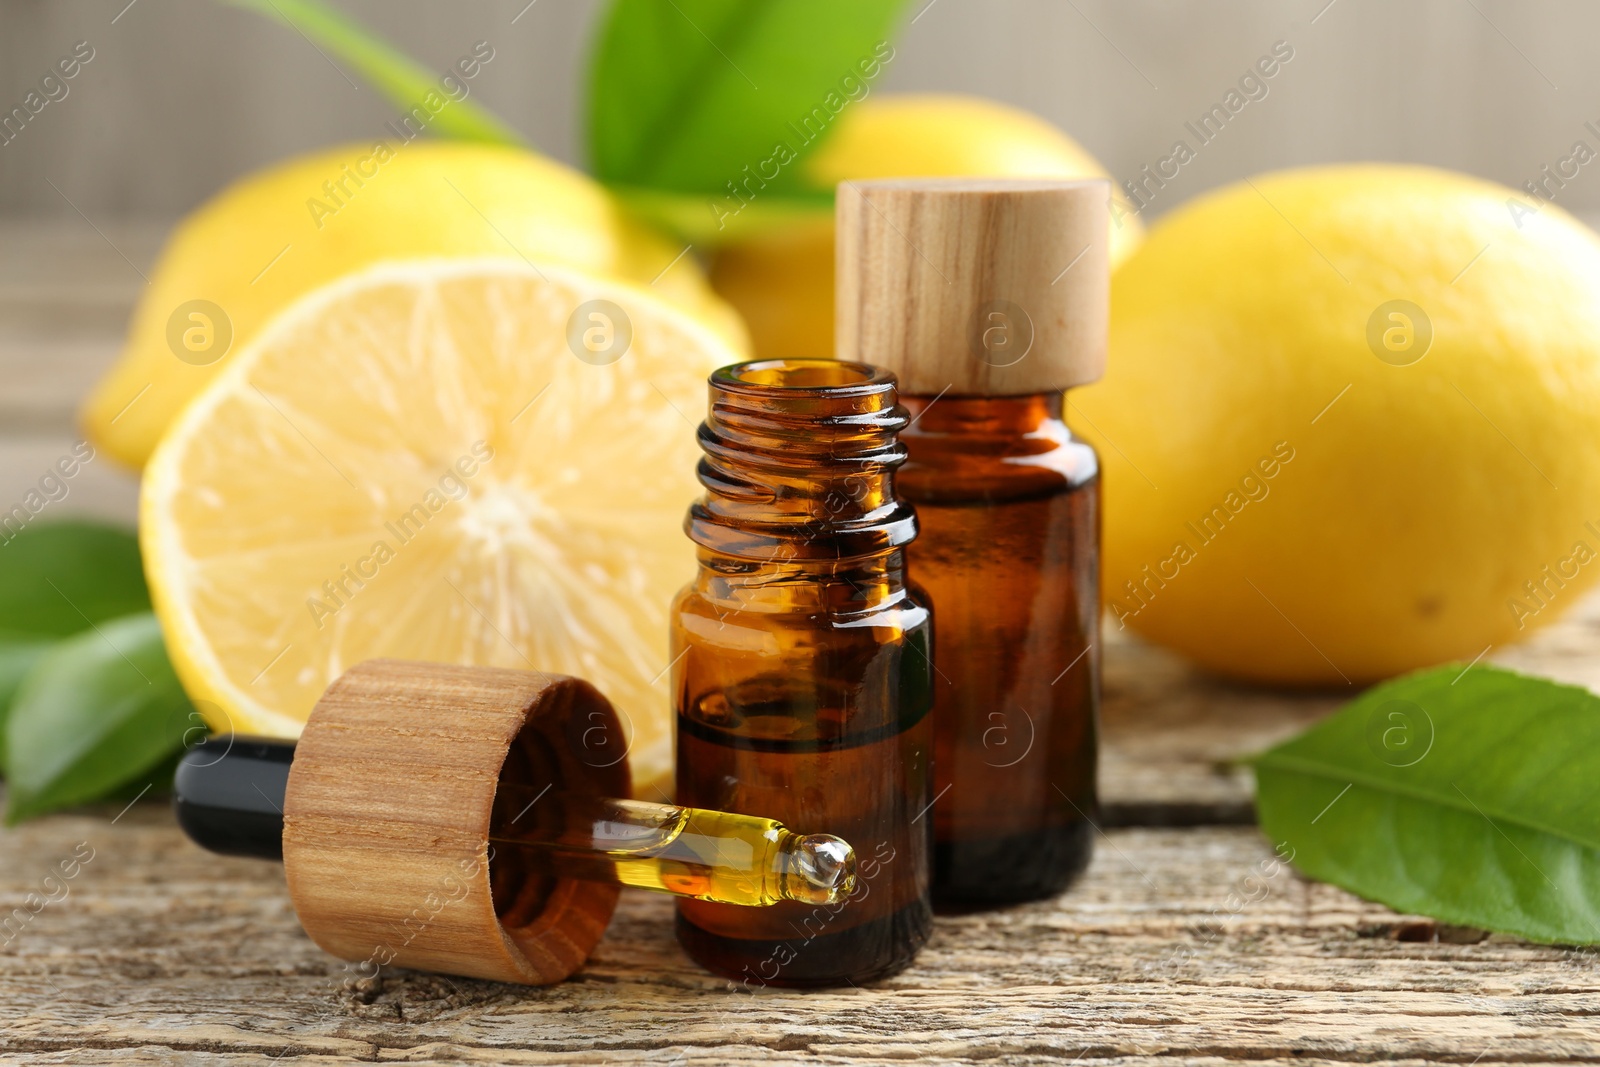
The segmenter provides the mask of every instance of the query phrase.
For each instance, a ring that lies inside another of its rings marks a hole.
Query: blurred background
[[[1372,159],[1436,164],[1520,187],[1569,154],[1579,138],[1600,144],[1600,70],[1592,55],[1600,30],[1600,5],[1583,0],[1075,0],[916,0],[878,91],[974,92],[1026,108],[1060,125],[1124,180],[1155,162],[1263,56],[1285,41],[1294,59],[1150,204],[1149,219],[1214,186],[1264,170],[1307,163]],[[0,107],[9,112],[81,40],[94,54],[68,88],[0,151],[0,500],[17,499],[72,442],[74,405],[112,357],[167,226],[237,176],[308,148],[374,137],[394,111],[382,97],[295,32],[212,0],[5,0],[0,6]],[[343,0],[341,7],[426,64],[443,70],[480,39],[497,52],[472,87],[473,95],[547,153],[581,164],[579,85],[598,5],[584,0],[429,3],[422,0]],[[135,483],[107,462],[91,464],[56,510],[131,519],[135,508]],[[1600,209],[1597,168],[1585,168],[1557,192],[1556,201],[1583,216]]]

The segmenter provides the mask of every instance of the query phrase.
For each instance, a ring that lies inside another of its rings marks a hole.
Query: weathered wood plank
[[[940,920],[934,940],[911,971],[871,988],[809,993],[738,989],[701,971],[680,952],[671,934],[670,901],[640,893],[628,895],[593,959],[571,982],[541,990],[397,971],[366,988],[344,988],[338,966],[299,932],[275,865],[209,857],[183,841],[160,806],[143,803],[111,826],[107,813],[51,817],[0,836],[0,900],[14,906],[83,840],[96,850],[61,901],[47,907],[0,950],[0,1051],[9,1059],[70,1062],[162,1062],[166,1054],[212,1058],[314,1054],[336,1058],[521,1063],[881,1063],[913,1058],[930,1063],[1204,1059],[1421,1060],[1467,1063],[1600,1061],[1600,953],[1530,945],[1460,930],[1440,930],[1272,867],[1272,852],[1251,828],[1131,829],[1110,832],[1082,884],[1056,901]]]
[[[1118,633],[1108,616],[1105,627],[1102,793],[1106,822],[1112,825],[1234,823],[1252,822],[1252,778],[1240,761],[1295,734],[1356,695],[1356,690],[1295,693],[1237,684],[1205,675],[1168,652]],[[1483,661],[1600,690],[1600,593],[1575,602],[1570,613],[1522,644],[1487,650]]]
[[[0,298],[20,293],[66,293],[89,299],[101,299],[112,293],[131,306],[166,238],[170,226],[157,222],[126,222],[103,218],[90,222],[75,214],[52,219],[0,218]]]
[[[119,351],[134,307],[164,236],[163,227],[148,224],[92,226],[76,216],[69,220],[48,222],[0,221],[0,383],[0,436],[70,432],[77,404]]]
[[[64,332],[40,336],[28,332],[27,323],[0,299],[0,376],[6,384],[0,398],[0,434],[5,437],[42,432],[59,432],[73,427],[79,403],[121,350],[120,325],[116,333],[94,328],[97,324],[79,319],[87,329],[81,333]],[[125,325],[127,310],[119,307],[102,314]],[[73,312],[77,316],[84,310],[76,307]]]
[[[74,455],[74,446],[82,439],[68,431],[17,438],[0,437],[0,521],[17,505],[27,505],[30,492],[37,492],[32,504],[48,500],[47,490],[58,498],[45,503],[28,522],[46,522],[71,515],[88,516],[133,525],[137,518],[137,477],[119,467],[107,456],[98,453],[89,463],[81,465],[71,478],[39,485],[48,473],[55,471],[58,460]]]

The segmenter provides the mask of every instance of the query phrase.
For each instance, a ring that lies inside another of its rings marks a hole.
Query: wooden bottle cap
[[[546,984],[562,980],[582,965],[607,926],[619,894],[618,887],[532,874],[513,849],[490,850],[487,837],[498,782],[627,798],[631,785],[621,726],[609,702],[589,684],[575,678],[510,670],[376,659],[353,667],[327,689],[304,727],[289,774],[284,809],[283,854],[291,900],[304,928],[319,947],[362,966],[363,978],[386,964],[517,983]]]
[[[895,372],[903,394],[1002,396],[1056,391],[1098,379],[1104,371],[1109,293],[1109,184],[1108,180],[894,179],[842,183],[838,188],[836,215],[836,357],[879,365]]]

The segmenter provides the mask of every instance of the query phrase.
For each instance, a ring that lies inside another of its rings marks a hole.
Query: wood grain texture
[[[206,855],[182,839],[159,803],[144,802],[113,822],[118,809],[51,817],[0,834],[0,906],[15,908],[81,840],[97,850],[65,897],[22,925],[0,951],[0,1061],[32,1063],[227,1063],[291,1057],[331,1063],[382,1060],[417,1062],[731,1064],[1017,1063],[1434,1062],[1474,1064],[1600,1061],[1600,952],[1535,946],[1399,914],[1278,868],[1271,846],[1250,826],[1136,826],[1105,831],[1085,879],[1059,899],[995,912],[939,918],[931,945],[908,972],[872,988],[818,993],[742,992],[696,968],[675,945],[669,899],[627,891],[592,959],[565,984],[541,989],[387,969],[377,980],[347,983],[345,965],[318,950],[297,925],[278,866]],[[1344,700],[1345,693],[1298,696],[1207,680],[1165,653],[1108,633],[1104,794],[1113,819],[1190,823],[1249,817],[1249,776],[1230,761],[1292,733]],[[1590,599],[1572,617],[1498,658],[1571,681],[1596,680],[1600,599]]]
[[[0,1060],[37,1063],[218,1062],[254,1056],[422,1062],[728,1064],[760,1063],[1187,1062],[1239,1060],[1513,1062],[1592,1062],[1600,1056],[1600,954],[1535,946],[1412,920],[1272,867],[1274,853],[1252,828],[1130,829],[1109,832],[1081,885],[1054,901],[939,921],[934,939],[913,969],[876,987],[817,993],[736,990],[692,965],[673,940],[669,899],[627,892],[611,927],[588,964],[569,982],[542,989],[392,970],[373,981],[345,985],[342,967],[299,931],[276,865],[206,856],[181,838],[159,804],[141,804],[111,826],[114,813],[52,817],[0,836],[0,893],[14,903],[82,839],[97,849],[63,900],[35,916],[0,954]]]
[[[1118,631],[1109,615],[1102,623],[1105,647],[1101,785],[1103,819],[1108,825],[1253,823],[1252,779],[1242,760],[1292,736],[1356,696],[1356,687],[1290,692],[1228,681],[1205,674],[1169,653]],[[1519,645],[1485,649],[1483,661],[1600,691],[1600,595],[1599,591],[1573,603],[1566,614]]]
[[[138,492],[137,477],[118,466],[103,452],[96,452],[91,460],[81,463],[72,477],[64,480],[64,494],[46,475],[56,471],[56,464],[65,457],[77,457],[83,438],[69,431],[12,437],[0,436],[0,513],[11,514],[14,506],[31,504],[39,508],[28,522],[47,521],[71,515],[93,517],[133,527],[136,521]],[[51,500],[43,493],[53,488],[56,499]]]
[[[588,761],[573,740],[596,728],[618,739],[623,731],[609,703],[586,681],[536,672],[375,659],[351,668],[332,684],[315,706],[297,745],[284,800],[283,854],[287,883],[296,912],[312,941],[355,965],[354,975],[365,978],[389,963],[458,975],[534,984],[559,982],[581,966],[607,926],[619,889],[565,878],[541,880],[517,865],[514,850],[491,860],[488,844],[496,788],[503,776],[541,795],[548,789],[625,797],[631,788],[626,760]]]
[[[945,178],[847,181],[838,187],[835,324],[837,358],[878,364],[896,372],[902,392],[911,395],[1014,395],[1055,391],[1096,380],[1104,371],[1109,304],[1109,183],[1101,179],[1062,181]]]
[[[71,430],[78,401],[121,349],[122,337],[163,235],[161,228],[148,225],[94,227],[75,216],[76,224],[0,221],[0,423],[0,435]]]
[[[0,511],[7,511],[24,500],[48,469],[82,439],[74,425],[77,403],[120,350],[122,337],[150,264],[164,236],[162,228],[149,225],[106,225],[101,232],[75,215],[71,221],[41,224],[0,219]],[[67,483],[67,494],[39,511],[40,520],[82,514],[132,524],[138,507],[135,477],[103,455],[98,455]]]

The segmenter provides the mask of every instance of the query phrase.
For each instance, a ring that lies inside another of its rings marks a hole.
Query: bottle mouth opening
[[[880,391],[895,384],[894,375],[888,370],[862,363],[825,359],[784,359],[751,361],[722,368],[713,373],[712,383],[723,390],[760,395],[781,389],[786,392],[840,395]]]
[[[895,503],[890,476],[907,455],[897,436],[910,418],[898,402],[894,374],[869,364],[828,359],[755,360],[720,368],[710,376],[710,409],[696,436],[704,455],[697,470],[708,495],[690,510],[689,537],[703,547],[744,559],[851,559],[894,549],[916,534],[909,507]]]

